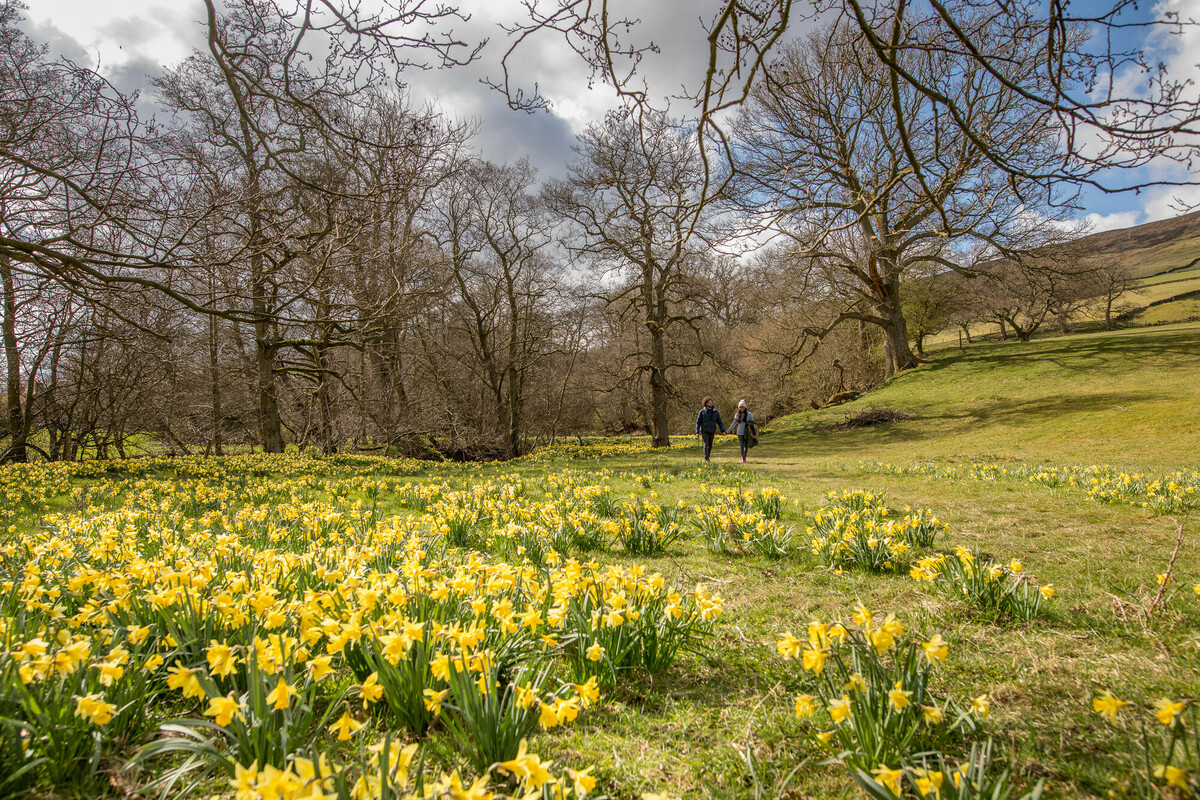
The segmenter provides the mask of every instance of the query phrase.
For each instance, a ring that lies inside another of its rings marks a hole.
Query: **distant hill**
[[[1200,262],[1200,211],[1132,227],[1091,234],[1075,240],[1073,245],[1088,253],[1087,258],[1114,260],[1125,265],[1132,275],[1143,278],[1183,270]]]

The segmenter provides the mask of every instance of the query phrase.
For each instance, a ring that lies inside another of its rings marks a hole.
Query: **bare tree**
[[[813,23],[847,23],[863,35],[863,55],[879,64],[894,112],[898,147],[915,150],[905,118],[906,98],[917,93],[976,146],[996,169],[1017,179],[1047,185],[1063,181],[1096,186],[1105,191],[1131,191],[1153,185],[1196,183],[1194,171],[1177,178],[1120,172],[1163,157],[1185,167],[1196,154],[1200,120],[1200,96],[1188,74],[1173,74],[1149,51],[1143,35],[1157,30],[1177,33],[1200,22],[1168,9],[1148,13],[1136,0],[1120,0],[1107,4],[1072,4],[1067,0],[996,2],[989,0],[932,0],[919,4],[898,0],[724,0],[702,24],[708,53],[703,70],[684,90],[696,108],[699,138],[726,141],[723,126],[729,109],[745,101],[755,83],[769,72],[774,50]],[[655,43],[639,37],[638,20],[621,15],[610,0],[528,0],[525,17],[507,28],[511,44],[503,59],[503,77],[494,82],[514,107],[532,109],[546,104],[534,89],[530,95],[508,68],[509,60],[528,42],[541,35],[560,36],[592,70],[593,78],[608,83],[626,100],[647,108],[656,98],[639,66],[645,54],[660,50]],[[911,61],[928,57],[959,64],[1023,95],[1035,116],[1048,120],[1069,156],[1056,162],[1030,163],[973,125],[969,99],[945,91],[940,79],[910,68]],[[935,198],[937,177],[923,172],[926,164],[913,157],[916,184]],[[1027,87],[1023,76],[1031,66],[1045,79],[1035,87]],[[1139,76],[1139,81],[1121,81],[1122,73]],[[1034,60],[1012,58],[1014,53],[1029,54]]]
[[[902,287],[901,302],[910,337],[916,348],[917,356],[924,356],[924,340],[939,333],[951,325],[954,313],[965,304],[963,276],[954,271],[931,268],[927,265],[924,269],[918,268],[910,271]]]
[[[441,206],[441,223],[453,286],[451,298],[458,311],[454,316],[470,349],[446,355],[466,361],[471,371],[478,374],[492,396],[496,423],[502,432],[505,455],[520,455],[528,374],[552,350],[549,321],[553,313],[552,298],[563,290],[556,266],[546,253],[551,240],[551,220],[532,191],[537,176],[525,159],[507,167],[486,162],[470,164],[448,188]]]
[[[573,252],[591,261],[607,284],[601,292],[608,303],[637,316],[645,337],[627,357],[633,366],[624,379],[633,380],[649,376],[649,415],[654,447],[669,446],[669,402],[673,390],[670,375],[673,369],[701,364],[705,357],[703,350],[683,359],[671,353],[670,341],[678,329],[698,338],[697,317],[680,305],[684,279],[716,229],[701,194],[703,177],[697,143],[660,113],[642,115],[613,112],[602,125],[592,125],[580,135],[577,160],[569,167],[569,177],[547,186],[549,206],[573,226],[577,235],[569,244]]]
[[[1091,267],[1090,274],[1092,286],[1103,308],[1104,327],[1107,331],[1113,329],[1117,317],[1130,311],[1135,307],[1135,303],[1128,298],[1137,294],[1138,281],[1131,273],[1128,267],[1110,260],[1106,260]]]
[[[747,211],[795,240],[798,259],[824,275],[823,282],[846,300],[823,325],[809,331],[819,339],[844,322],[856,320],[880,327],[885,334],[885,375],[914,367],[901,293],[906,274],[913,269],[964,271],[963,256],[984,246],[1004,252],[1040,245],[1062,232],[1049,222],[1062,211],[1051,208],[1052,195],[1031,182],[1021,183],[997,168],[975,141],[949,122],[918,91],[904,91],[898,114],[886,70],[864,53],[864,41],[855,28],[844,24],[817,32],[785,50],[754,91],[735,124],[739,198]],[[943,51],[908,53],[905,68],[956,97],[975,130],[988,132],[991,147],[1004,146],[1025,158],[1032,168],[1060,159],[1053,130],[1032,112],[1023,94],[995,80],[972,61],[947,62]],[[1024,85],[1039,83],[1035,62],[1018,52],[1013,59],[1025,64]]]

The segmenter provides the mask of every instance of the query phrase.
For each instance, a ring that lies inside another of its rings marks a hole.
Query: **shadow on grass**
[[[758,457],[786,456],[789,451],[799,450],[805,457],[868,457],[872,448],[887,445],[919,444],[947,438],[946,423],[956,423],[960,426],[983,425],[999,425],[1017,428],[1035,427],[1040,423],[1094,414],[1152,399],[1146,392],[1105,392],[1093,394],[1066,394],[1044,395],[1029,399],[1000,400],[968,407],[946,408],[920,412],[914,419],[863,429],[844,431],[829,430],[824,422],[764,435],[762,447],[755,451]]]
[[[768,646],[755,647],[731,640],[715,644],[704,652],[683,660],[664,673],[654,676],[642,673],[632,680],[618,685],[612,696],[627,706],[637,707],[640,713],[656,716],[671,714],[680,701],[718,712],[732,705],[753,704],[776,685],[787,691],[794,690],[804,682],[795,668],[776,656]]]
[[[1190,329],[1181,331],[1121,333],[1106,332],[1049,339],[1037,339],[1025,343],[1013,341],[976,345],[957,353],[941,352],[922,369],[926,372],[939,371],[957,365],[1015,366],[1023,362],[1049,361],[1067,371],[1087,371],[1117,367],[1134,368],[1146,359],[1170,356],[1200,359],[1200,331]]]

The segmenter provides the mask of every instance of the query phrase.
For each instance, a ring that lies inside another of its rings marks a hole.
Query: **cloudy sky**
[[[456,24],[455,33],[466,41],[490,40],[478,61],[468,67],[411,72],[408,79],[415,96],[435,102],[449,115],[477,120],[481,129],[477,145],[485,157],[501,161],[527,156],[544,176],[560,175],[570,158],[574,135],[588,123],[599,119],[615,103],[612,90],[600,82],[589,87],[587,70],[560,38],[543,37],[522,48],[511,68],[527,89],[535,83],[552,104],[551,111],[532,114],[510,110],[501,94],[482,85],[480,78],[500,76],[499,61],[509,42],[500,24],[520,17],[520,0],[461,0],[460,7],[471,15],[469,22]],[[124,91],[146,88],[149,78],[203,45],[203,4],[190,0],[29,0],[25,28],[35,39],[49,43],[54,52],[98,69]],[[662,51],[648,56],[641,70],[659,96],[677,95],[701,75],[706,51],[700,17],[708,18],[718,0],[624,0],[640,22],[637,32],[640,42],[653,40]],[[1172,202],[1177,190],[1153,189],[1140,194],[1088,192],[1084,201],[1095,230],[1131,225],[1175,215]],[[1146,44],[1152,55],[1170,66],[1174,74],[1200,76],[1200,27],[1176,36],[1159,27]],[[1141,13],[1159,15],[1170,10],[1194,15],[1194,0],[1161,0]],[[1146,173],[1176,177],[1187,172],[1178,166],[1161,165]],[[1200,193],[1191,193],[1189,199],[1200,200]]]
[[[613,90],[599,82],[589,89],[588,70],[560,38],[545,36],[520,50],[511,67],[528,91],[535,84],[552,105],[551,111],[533,114],[510,110],[502,94],[483,85],[481,78],[500,78],[499,61],[510,42],[500,25],[521,18],[520,0],[461,0],[459,6],[471,19],[453,25],[457,38],[471,42],[489,40],[478,61],[465,67],[409,72],[407,78],[415,97],[436,102],[447,114],[480,122],[479,148],[492,160],[508,160],[527,155],[544,176],[561,174],[570,158],[575,134],[614,105]],[[34,38],[49,43],[53,50],[76,61],[98,69],[123,90],[141,89],[166,65],[175,64],[194,49],[203,47],[203,5],[193,0],[114,0],[103,4],[92,0],[31,0],[25,27]],[[663,95],[677,94],[682,83],[698,73],[704,58],[704,33],[698,20],[717,4],[711,0],[660,0],[638,6],[639,36],[663,45],[662,55],[650,55],[644,65]]]

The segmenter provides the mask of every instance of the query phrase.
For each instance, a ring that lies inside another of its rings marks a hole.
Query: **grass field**
[[[1130,303],[1141,305],[1174,297],[1200,289],[1200,276],[1193,276],[1163,281],[1141,286],[1129,299]]]
[[[606,600],[603,614],[634,608],[655,593],[638,583],[654,573],[677,591],[701,645],[666,664],[604,672],[619,647],[610,637],[603,657],[591,662],[582,645],[634,629],[633,614],[614,625],[595,616],[552,630],[553,607],[529,629],[551,639],[546,687],[598,674],[607,688],[569,724],[531,728],[529,746],[559,774],[590,767],[597,797],[831,797],[857,794],[846,740],[872,721],[863,704],[845,724],[831,720],[824,700],[861,695],[830,678],[847,645],[805,635],[813,618],[855,630],[854,607],[862,603],[881,617],[893,611],[916,648],[937,633],[949,644],[945,662],[931,665],[932,695],[969,710],[975,697],[991,712],[963,711],[970,730],[939,742],[949,769],[968,755],[971,742],[993,741],[993,763],[982,784],[1009,770],[1016,797],[1043,780],[1047,796],[1189,796],[1200,770],[1196,703],[1200,695],[1200,553],[1197,547],[1200,451],[1200,325],[1191,324],[955,348],[851,404],[774,421],[744,468],[730,439],[721,440],[707,469],[689,438],[662,452],[624,441],[567,447],[496,466],[429,465],[367,458],[202,460],[81,466],[54,476],[0,472],[9,499],[0,565],[7,657],[0,657],[8,704],[2,716],[15,718],[20,641],[37,632],[53,643],[56,628],[110,602],[136,616],[76,623],[92,637],[124,641],[140,623],[166,661],[147,674],[135,722],[116,715],[123,737],[65,710],[86,744],[26,773],[23,791],[45,796],[131,796],[183,757],[176,751],[122,770],[167,719],[204,717],[204,705],[166,686],[172,661],[203,675],[213,669],[210,640],[248,647],[255,636],[217,616],[184,612],[182,574],[218,565],[202,596],[244,593],[244,606],[311,640],[311,656],[330,649],[334,672],[327,682],[303,684],[300,702],[313,713],[263,710],[264,720],[354,771],[369,769],[359,744],[400,728],[397,715],[359,701],[366,671],[351,655],[389,642],[387,571],[419,556],[396,548],[411,534],[423,553],[418,571],[483,575],[464,596],[420,608],[450,609],[520,665],[492,592],[505,563],[530,568],[529,580],[555,581],[546,519],[600,533],[597,550],[567,550],[567,555],[625,571],[605,585],[630,600]],[[886,494],[888,507],[924,509],[939,521],[934,539],[892,559],[892,568],[814,554],[806,529],[835,514],[828,493],[859,489]],[[998,580],[1033,589],[1033,610],[1004,617],[987,603],[909,576],[910,562],[953,556],[959,546],[996,565]],[[649,555],[630,536],[644,502],[674,509],[684,537]],[[433,722],[421,747],[431,774],[473,765],[447,723]],[[199,794],[236,794],[220,771],[251,751],[231,735],[218,740]],[[736,508],[763,524],[717,547],[703,533],[704,508],[721,508],[740,533]],[[155,601],[118,603],[98,576],[120,563],[137,563],[133,588]],[[778,643],[788,633],[831,656],[821,676],[780,655]],[[119,691],[80,670],[35,684],[78,695]],[[907,412],[908,420],[866,429],[836,430],[830,426],[873,407]],[[1145,721],[1151,743],[1148,769],[1129,766],[1128,735]],[[1091,705],[1107,690],[1131,704],[1110,724]],[[1181,469],[1176,489],[1122,481],[1121,472],[1164,475]],[[366,725],[344,744],[327,727],[343,710]],[[327,595],[332,621],[306,629],[305,602]],[[1185,700],[1185,712],[1168,729],[1153,717],[1153,703]],[[767,501],[775,489],[786,499],[777,521],[733,490]],[[341,629],[369,622],[358,649],[333,647]],[[277,684],[235,674],[227,678],[250,698]],[[891,677],[874,691],[882,726],[902,717],[886,704]],[[859,652],[861,672],[878,656],[888,668],[900,642],[881,657],[870,646]],[[1187,751],[1164,752],[1173,730],[1191,732]],[[450,686],[446,705],[465,705],[471,681]],[[818,700],[815,716],[798,719],[796,699],[810,694]],[[35,718],[24,736],[31,753],[46,744]],[[141,550],[134,561],[114,546],[120,531]],[[403,579],[411,622],[422,588]],[[707,621],[695,610],[715,596],[722,613]],[[221,573],[235,568],[251,581],[235,591]],[[902,779],[908,796],[920,796],[917,772]],[[1186,773],[1146,774],[1162,762]],[[516,791],[495,769],[493,789]],[[942,796],[976,796],[953,789],[948,777]],[[475,548],[474,562],[447,541]],[[257,605],[263,582],[277,594]],[[912,753],[887,767],[921,763]],[[470,591],[487,601],[471,612]],[[390,541],[387,559],[371,542]],[[816,735],[837,730],[829,748]],[[1172,578],[1161,595],[1156,574]],[[227,687],[215,678],[211,698]]]
[[[1132,318],[1131,323],[1138,325],[1151,325],[1170,324],[1182,321],[1193,321],[1200,320],[1200,298],[1193,297],[1164,303],[1152,308],[1148,308],[1138,313]]]
[[[1189,268],[1171,272],[1166,272],[1141,279],[1137,282],[1139,286],[1144,287],[1192,279],[1200,277],[1200,265]]]

